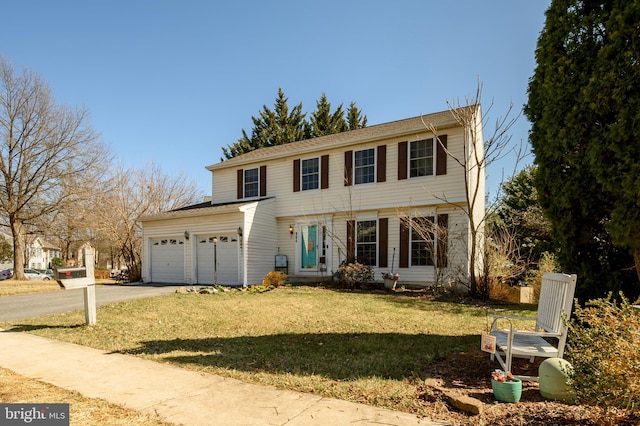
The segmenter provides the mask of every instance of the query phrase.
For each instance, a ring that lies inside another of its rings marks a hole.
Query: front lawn
[[[38,335],[106,350],[129,354],[237,379],[429,415],[418,397],[422,382],[421,374],[432,361],[458,353],[478,350],[480,333],[487,327],[486,308],[457,302],[439,302],[418,293],[348,292],[312,287],[283,287],[258,295],[235,291],[215,294],[174,294],[98,307],[96,326],[84,326],[84,312],[80,311],[8,324],[0,324],[0,328],[28,331]],[[516,312],[521,315],[534,313],[526,310]]]
[[[30,280],[22,280],[20,281],[12,279],[8,279],[0,281],[0,297],[7,296],[25,294],[31,294],[57,291],[61,290],[59,284],[54,280],[44,280],[40,281]]]

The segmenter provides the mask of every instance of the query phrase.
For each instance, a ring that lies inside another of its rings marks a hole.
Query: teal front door
[[[301,228],[301,269],[317,269],[317,225],[302,225]]]

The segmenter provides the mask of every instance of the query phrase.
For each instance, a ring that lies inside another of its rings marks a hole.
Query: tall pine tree
[[[323,136],[336,133],[339,133],[347,130],[347,126],[341,104],[338,107],[332,114],[331,109],[331,105],[328,101],[325,94],[323,93],[320,99],[316,103],[316,110],[311,114],[310,121],[310,136],[313,137]]]
[[[351,102],[348,110],[347,111],[347,126],[348,130],[354,130],[366,127],[367,123],[367,118],[356,106],[355,102]]]
[[[288,100],[280,87],[274,106],[274,110],[271,110],[264,105],[259,117],[251,116],[254,126],[249,137],[244,129],[242,131],[243,136],[235,143],[223,148],[223,153],[226,159],[228,159],[260,148],[284,144],[304,139],[309,136],[306,130],[308,125],[305,119],[305,115],[302,111],[302,103],[298,104],[289,113]]]
[[[583,298],[604,296],[609,291],[623,290],[630,296],[638,296],[638,277],[632,273],[634,247],[620,235],[629,235],[639,242],[638,202],[639,198],[638,161],[640,154],[638,140],[638,69],[640,58],[638,47],[638,0],[553,0],[546,14],[546,23],[538,41],[536,53],[537,66],[528,88],[529,98],[524,112],[532,123],[530,138],[538,170],[536,181],[540,202],[551,223],[554,241],[559,247],[559,261],[564,271],[579,273],[578,295]],[[622,182],[627,182],[628,188],[620,189]],[[619,220],[616,212],[625,212]]]
[[[302,103],[298,104],[289,113],[288,100],[281,88],[279,88],[273,111],[264,105],[259,117],[251,116],[254,125],[250,137],[243,128],[241,138],[236,142],[222,148],[225,160],[260,148],[289,143],[309,138],[323,136],[366,127],[367,118],[352,101],[346,115],[343,109],[342,104],[333,112],[324,92],[316,104],[316,110],[311,113],[310,121],[306,121],[306,114],[302,113]]]

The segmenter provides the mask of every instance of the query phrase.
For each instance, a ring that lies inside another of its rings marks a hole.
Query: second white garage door
[[[215,280],[214,255],[214,251],[217,257],[217,283],[223,285],[231,285],[235,286],[240,284],[239,271],[239,258],[238,239],[237,235],[218,235],[214,250],[214,237],[213,235],[197,236],[196,252],[197,262],[197,284],[213,284]]]

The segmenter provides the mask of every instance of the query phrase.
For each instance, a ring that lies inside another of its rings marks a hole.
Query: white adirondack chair
[[[558,273],[545,273],[543,276],[536,318],[525,317],[490,315],[494,318],[491,328],[490,334],[496,338],[496,353],[491,355],[491,359],[497,358],[504,371],[511,371],[512,357],[529,358],[530,362],[534,361],[535,357],[556,358],[562,358],[567,336],[567,329],[563,320],[569,318],[573,304],[577,276]],[[517,330],[513,329],[512,320],[535,320],[535,331]],[[522,380],[537,381],[538,376],[530,376],[514,375]],[[498,329],[498,325],[503,326],[507,323],[509,328]]]

